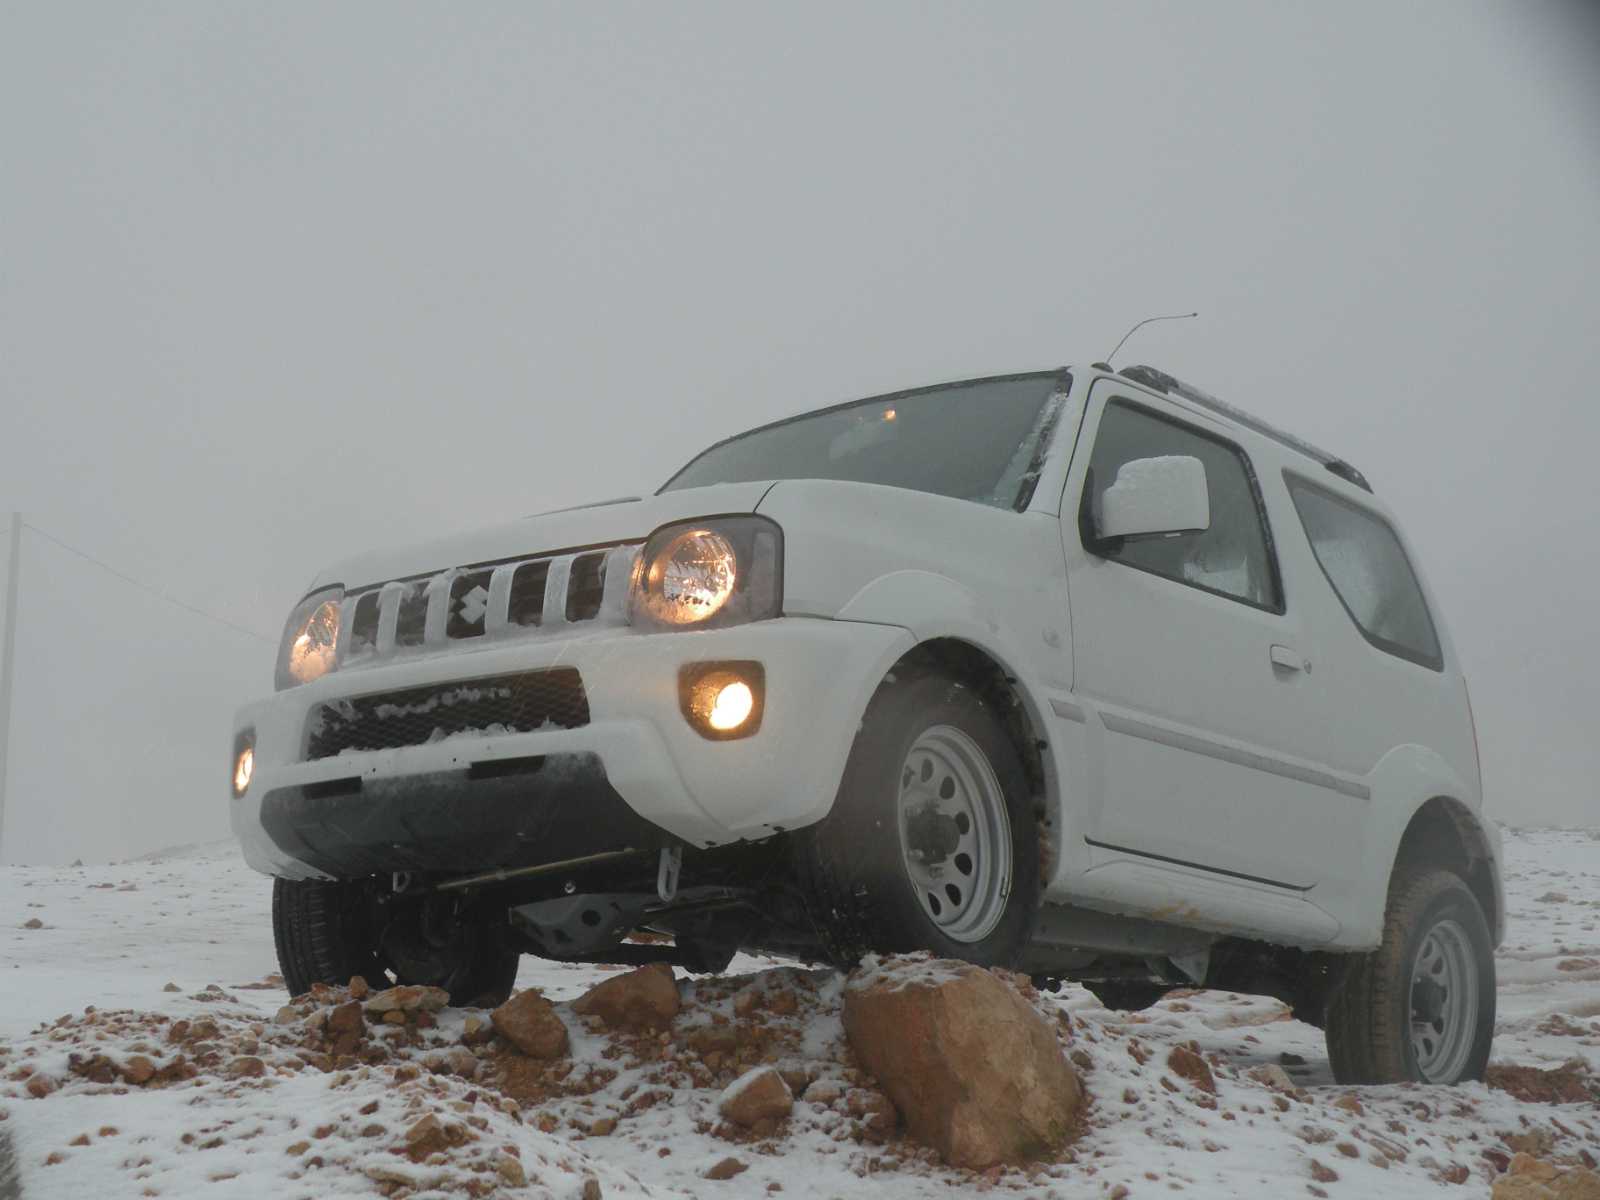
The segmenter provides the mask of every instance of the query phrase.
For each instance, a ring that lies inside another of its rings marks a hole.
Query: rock
[[[1196,1087],[1209,1094],[1216,1094],[1216,1087],[1214,1077],[1210,1067],[1200,1055],[1188,1047],[1180,1045],[1173,1048],[1167,1059],[1167,1065],[1174,1073],[1186,1079]]]
[[[572,1005],[574,1013],[597,1016],[609,1028],[662,1029],[668,1027],[682,1006],[672,969],[665,964],[656,963],[607,979],[589,990]]]
[[[546,1060],[560,1058],[568,1053],[570,1042],[568,1030],[551,1003],[536,991],[528,990],[519,993],[491,1012],[490,1017],[494,1030],[529,1057]]]
[[[1528,1176],[1503,1176],[1492,1185],[1491,1200],[1556,1200],[1556,1193],[1547,1186]]]
[[[1052,1025],[1012,988],[989,972],[966,964],[918,958],[897,960],[852,974],[844,994],[843,1023],[850,1045],[860,1062],[876,1077],[915,1138],[932,1146],[948,1164],[980,1170],[1003,1162],[1022,1163],[1058,1149],[1068,1139],[1085,1100],[1074,1069],[1062,1053]]]
[[[265,1064],[261,1058],[253,1056],[242,1056],[235,1058],[228,1063],[225,1069],[226,1074],[232,1078],[253,1078],[262,1076],[265,1072]]]
[[[438,1012],[449,1003],[449,993],[440,988],[428,986],[401,985],[371,994],[365,1001],[366,1011],[371,1014],[386,1014],[392,1011],[409,1012],[419,1011]]]
[[[297,1022],[301,1015],[298,1009],[290,1005],[285,1005],[278,1009],[273,1019],[274,1023],[284,1025],[291,1025]]]
[[[477,1045],[488,1041],[494,1033],[494,1028],[491,1021],[475,1015],[470,1015],[465,1018],[462,1037],[462,1042],[467,1045]]]
[[[1268,1064],[1251,1069],[1248,1073],[1249,1077],[1275,1091],[1294,1091],[1296,1086],[1285,1070],[1277,1064]]]
[[[358,1001],[365,1000],[370,994],[370,986],[363,976],[357,975],[351,978],[347,989],[352,999]]]
[[[496,1163],[496,1171],[501,1180],[508,1186],[514,1188],[526,1186],[527,1178],[524,1168],[517,1158],[509,1154],[501,1154]]]
[[[163,992],[172,993],[176,993],[181,991],[181,988],[174,982],[169,982],[164,985]]]
[[[39,918],[34,917],[23,923],[22,928],[30,930],[37,930],[43,928],[43,923]]]
[[[461,1078],[470,1080],[476,1078],[480,1067],[479,1059],[471,1050],[464,1046],[455,1046],[446,1051],[445,1058],[451,1074]]]
[[[830,1105],[841,1097],[844,1093],[844,1089],[837,1081],[828,1079],[818,1079],[806,1088],[801,1099],[807,1102],[825,1106]]]
[[[763,1120],[775,1120],[787,1117],[792,1110],[794,1101],[790,1089],[776,1069],[770,1066],[762,1066],[747,1072],[738,1078],[723,1091],[718,1100],[718,1111],[723,1118],[748,1129]]]
[[[429,1114],[416,1121],[405,1133],[406,1153],[414,1161],[420,1161],[432,1153],[446,1148],[449,1144],[449,1138],[443,1125],[434,1114]]]
[[[1315,1159],[1311,1159],[1309,1166],[1311,1176],[1317,1183],[1328,1183],[1337,1182],[1340,1177],[1336,1171]]]
[[[1364,1116],[1364,1108],[1358,1097],[1350,1093],[1345,1093],[1333,1102],[1335,1107],[1357,1116]]]
[[[736,1158],[728,1157],[715,1164],[703,1173],[703,1177],[709,1180],[723,1181],[734,1177],[748,1169],[746,1164]]]
[[[328,1036],[333,1039],[346,1034],[362,1035],[366,1029],[361,1003],[352,1001],[336,1007],[328,1011],[324,1027]]]
[[[595,1120],[589,1127],[590,1136],[603,1137],[609,1136],[616,1131],[618,1122],[614,1117],[605,1117]]]
[[[1577,1168],[1568,1171],[1554,1182],[1551,1186],[1559,1200],[1600,1200],[1600,1177],[1595,1171],[1583,1168]]]
[[[56,1085],[52,1079],[45,1075],[35,1073],[28,1078],[25,1089],[32,1098],[43,1098],[56,1091]]]
[[[127,1082],[136,1086],[142,1086],[150,1081],[157,1073],[156,1064],[146,1056],[136,1055],[127,1059],[124,1064],[122,1070],[123,1075]]]
[[[1509,1175],[1530,1177],[1539,1182],[1549,1182],[1559,1174],[1557,1167],[1526,1152],[1518,1152],[1513,1157],[1507,1169]]]
[[[397,1009],[392,1009],[381,1013],[381,1023],[394,1026],[402,1026],[406,1024],[407,1016],[403,1010]]]
[[[598,1179],[593,1176],[587,1176],[583,1182],[580,1200],[603,1200],[603,1193]]]

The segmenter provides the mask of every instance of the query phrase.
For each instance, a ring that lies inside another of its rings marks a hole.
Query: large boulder
[[[519,993],[491,1012],[490,1017],[495,1031],[512,1043],[524,1054],[534,1058],[547,1060],[559,1058],[567,1054],[569,1047],[569,1033],[553,1005],[536,991],[529,990]]]
[[[843,1024],[852,1049],[894,1103],[911,1135],[934,1148],[948,1164],[974,1169],[1029,1161],[1058,1149],[1070,1137],[1085,1100],[1075,1070],[1061,1051],[1053,1026],[1012,987],[989,971],[966,964],[917,957],[871,964],[851,976],[844,993]]]
[[[669,1026],[682,1005],[672,969],[665,964],[656,963],[605,980],[591,989],[571,1005],[574,1012],[598,1017],[611,1029],[660,1030]]]

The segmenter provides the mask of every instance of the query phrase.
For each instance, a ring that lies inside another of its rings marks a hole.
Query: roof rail
[[[1331,473],[1371,493],[1373,488],[1363,474],[1351,464],[1324,451],[1304,440],[1286,432],[1159,369],[1146,365],[1135,365],[1118,371],[1119,375],[1168,395],[1174,395],[1215,412],[1240,425],[1314,459]]]

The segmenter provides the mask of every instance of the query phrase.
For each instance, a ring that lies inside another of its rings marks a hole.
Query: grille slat
[[[568,729],[586,726],[590,719],[586,692],[577,669],[555,668],[496,677],[462,680],[333,701],[314,708],[309,718],[306,760],[329,758],[347,751],[366,751],[424,745],[460,734],[531,732],[550,727]]]
[[[618,625],[626,622],[626,592],[639,546],[627,544],[608,549],[509,561],[496,566],[454,569],[426,578],[390,582],[347,595],[345,612],[349,627],[341,661],[353,665],[387,658],[399,650],[447,646],[459,642],[538,632],[553,633],[565,625],[589,622]]]

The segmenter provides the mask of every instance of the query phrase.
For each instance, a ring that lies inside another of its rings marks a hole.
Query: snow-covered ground
[[[1320,1034],[1269,1000],[1212,992],[1177,992],[1143,1015],[1111,1015],[1075,986],[1038,1002],[1069,1014],[1071,1046],[1092,1102],[1083,1136],[1054,1163],[978,1175],[941,1168],[927,1152],[883,1130],[870,1080],[857,1071],[841,1040],[838,976],[742,958],[723,979],[690,982],[671,1035],[611,1036],[561,1008],[573,1039],[572,1069],[537,1067],[489,1045],[460,1050],[469,1012],[445,1010],[434,1029],[376,1031],[368,1062],[325,1071],[299,1013],[283,1013],[268,916],[269,882],[247,870],[230,845],[199,846],[121,865],[0,870],[0,1200],[7,1197],[7,1144],[27,1199],[162,1196],[309,1198],[340,1196],[686,1197],[963,1195],[977,1188],[1037,1197],[1482,1195],[1512,1151],[1600,1159],[1600,833],[1528,830],[1507,834],[1508,937],[1501,951],[1497,1067],[1571,1068],[1554,1076],[1499,1071],[1501,1086],[1342,1088],[1331,1082]],[[752,1138],[719,1126],[715,1102],[726,1083],[760,1060],[772,1060],[809,1093],[774,1137]],[[614,971],[525,960],[519,983],[565,1002]],[[121,1080],[135,1055],[166,1068],[182,1053],[197,1075],[141,1089]],[[406,1132],[432,1112],[455,1142],[433,1158],[404,1155]],[[1214,1094],[1167,1067],[1176,1046],[1196,1047],[1212,1066]],[[705,1173],[731,1157],[744,1169],[722,1181]],[[1544,1098],[1562,1086],[1573,1090],[1564,1103]]]

